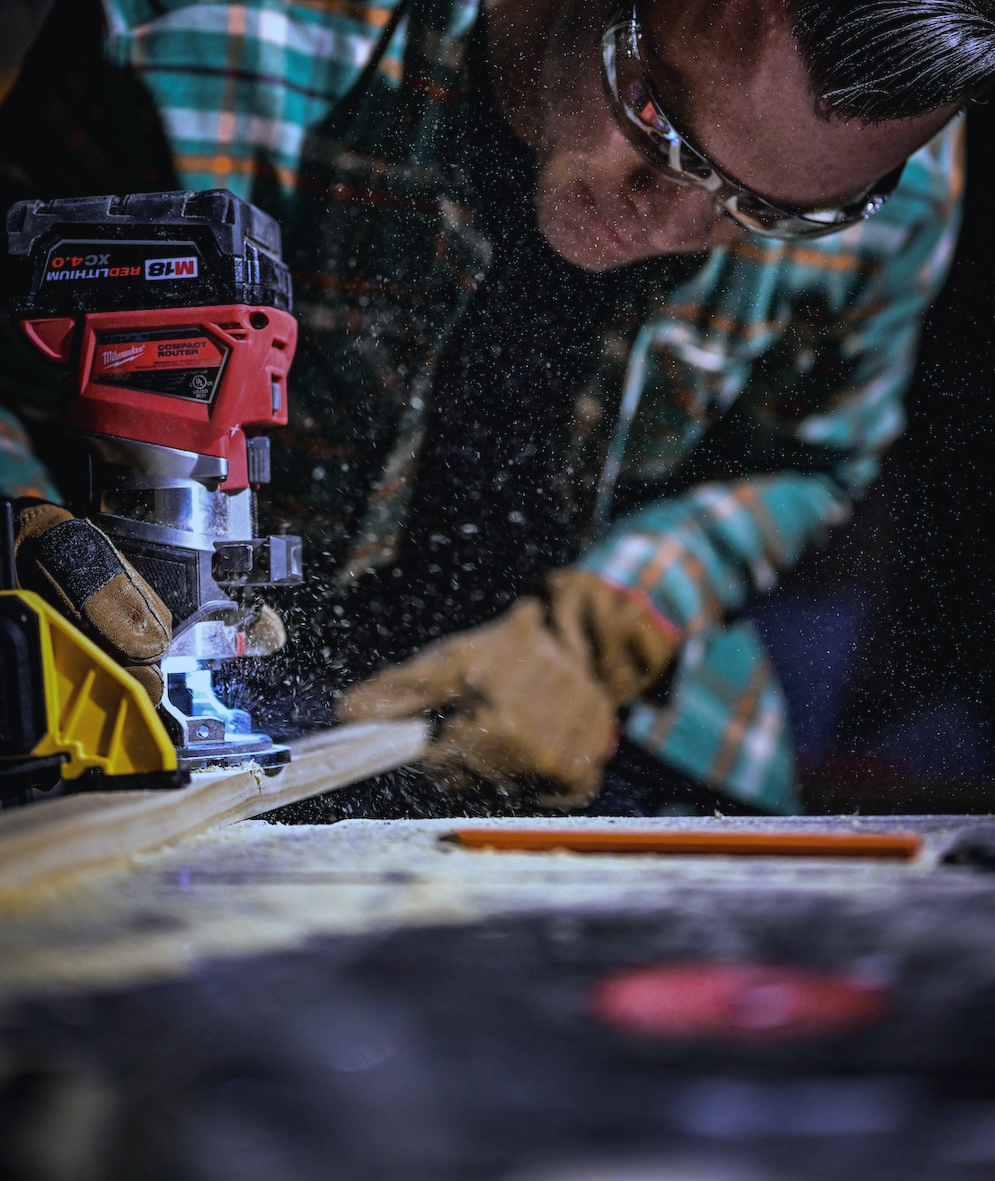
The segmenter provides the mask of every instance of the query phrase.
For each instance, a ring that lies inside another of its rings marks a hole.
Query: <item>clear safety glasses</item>
[[[663,109],[640,52],[644,35],[634,0],[614,14],[602,36],[602,72],[607,95],[621,129],[631,143],[647,157],[656,170],[678,182],[698,186],[709,192],[718,211],[748,230],[774,238],[816,237],[839,231],[876,213],[894,192],[904,168],[904,163],[873,185],[859,198],[846,206],[811,209],[787,209],[774,204],[720,170],[678,130]]]

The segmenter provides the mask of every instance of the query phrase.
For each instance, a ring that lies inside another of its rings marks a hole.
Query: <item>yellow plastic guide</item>
[[[36,708],[18,730],[32,744],[25,750],[10,750],[0,757],[0,766],[28,759],[60,757],[65,760],[59,772],[63,780],[72,781],[93,770],[113,777],[177,772],[176,750],[151,702],[140,684],[37,594],[23,590],[0,591],[0,619],[10,651],[16,647],[25,660],[24,684],[8,687],[8,697],[19,689],[24,702],[33,695]],[[7,733],[8,742],[16,746],[16,733]]]

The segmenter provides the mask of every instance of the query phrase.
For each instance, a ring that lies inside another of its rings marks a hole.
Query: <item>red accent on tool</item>
[[[25,322],[24,330],[38,348],[57,361],[71,363],[76,328],[79,332],[78,395],[68,403],[67,420],[74,429],[99,435],[159,445],[225,459],[230,473],[220,486],[226,492],[248,487],[245,428],[264,428],[287,423],[286,378],[296,345],[297,325],[291,314],[272,307],[230,306],[165,308],[117,311],[82,315],[77,323],[70,319],[40,319]],[[200,371],[206,392],[202,400],[166,393],[156,384],[164,375],[184,370]],[[150,321],[156,333],[148,340]]]

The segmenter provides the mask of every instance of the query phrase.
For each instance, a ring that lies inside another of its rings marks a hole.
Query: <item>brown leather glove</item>
[[[446,713],[435,744],[423,763],[443,785],[462,790],[472,786],[471,773],[512,791],[524,781],[541,779],[557,791],[539,799],[549,807],[583,806],[596,792],[617,740],[616,709],[662,673],[676,648],[675,640],[638,604],[596,576],[577,570],[564,570],[551,577],[549,606],[534,598],[523,598],[494,622],[436,642],[405,664],[382,672],[344,693],[337,712],[342,719],[403,717],[432,709]]]
[[[475,774],[505,790],[517,790],[522,780],[539,778],[558,786],[564,794],[556,802],[561,806],[585,802],[598,787],[603,766],[615,746],[615,715],[610,700],[580,661],[548,628],[543,604],[535,598],[523,598],[493,622],[431,644],[422,653],[398,667],[390,668],[344,693],[337,712],[341,719],[406,717],[427,710],[440,710],[446,715],[430,751],[423,761],[438,782],[457,791],[472,788]]]
[[[274,654],[285,646],[287,638],[286,628],[282,618],[273,608],[266,604],[255,606],[250,618],[244,624],[246,647],[245,655],[249,657],[264,657]]]
[[[97,527],[54,504],[24,500],[15,503],[15,545],[18,580],[22,588],[36,592],[140,681],[155,705],[162,697],[163,683],[159,662],[171,643],[171,614],[161,599]]]
[[[659,614],[649,599],[640,592],[619,587],[586,570],[568,567],[552,571],[547,580],[550,624],[565,646],[586,662],[595,679],[600,683],[616,708],[622,707],[659,680],[670,664],[677,650],[679,634],[677,628]]]

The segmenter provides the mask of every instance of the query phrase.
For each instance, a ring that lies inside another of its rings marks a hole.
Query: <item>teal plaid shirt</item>
[[[627,714],[626,732],[640,746],[694,777],[764,810],[790,812],[798,808],[784,700],[757,634],[741,610],[847,516],[878,470],[879,457],[903,428],[902,397],[911,375],[922,314],[944,279],[954,246],[962,181],[960,125],[954,124],[910,160],[899,190],[879,215],[841,234],[796,244],[757,240],[711,253],[701,268],[678,279],[667,265],[639,267],[639,282],[616,284],[603,309],[601,361],[579,397],[569,482],[589,539],[580,564],[622,586],[642,590],[683,635],[682,653],[666,702],[638,700]],[[278,525],[321,538],[317,552],[334,553],[341,580],[388,561],[400,532],[421,436],[423,407],[441,342],[486,270],[490,250],[475,221],[473,187],[463,170],[461,134],[462,69],[479,5],[469,0],[413,0],[393,24],[394,6],[335,0],[250,0],[236,5],[185,0],[104,0],[108,60],[138,75],[159,112],[179,186],[228,188],[271,211],[283,224],[303,342],[293,375],[295,416],[275,451],[287,457],[273,484]],[[736,452],[727,470],[687,484],[673,478],[703,435],[721,417],[732,423]],[[6,488],[54,494],[50,480],[32,459],[17,421],[5,415],[0,445]],[[635,512],[617,516],[612,492],[634,484],[657,491]],[[373,70],[363,69],[378,45],[383,52]]]

